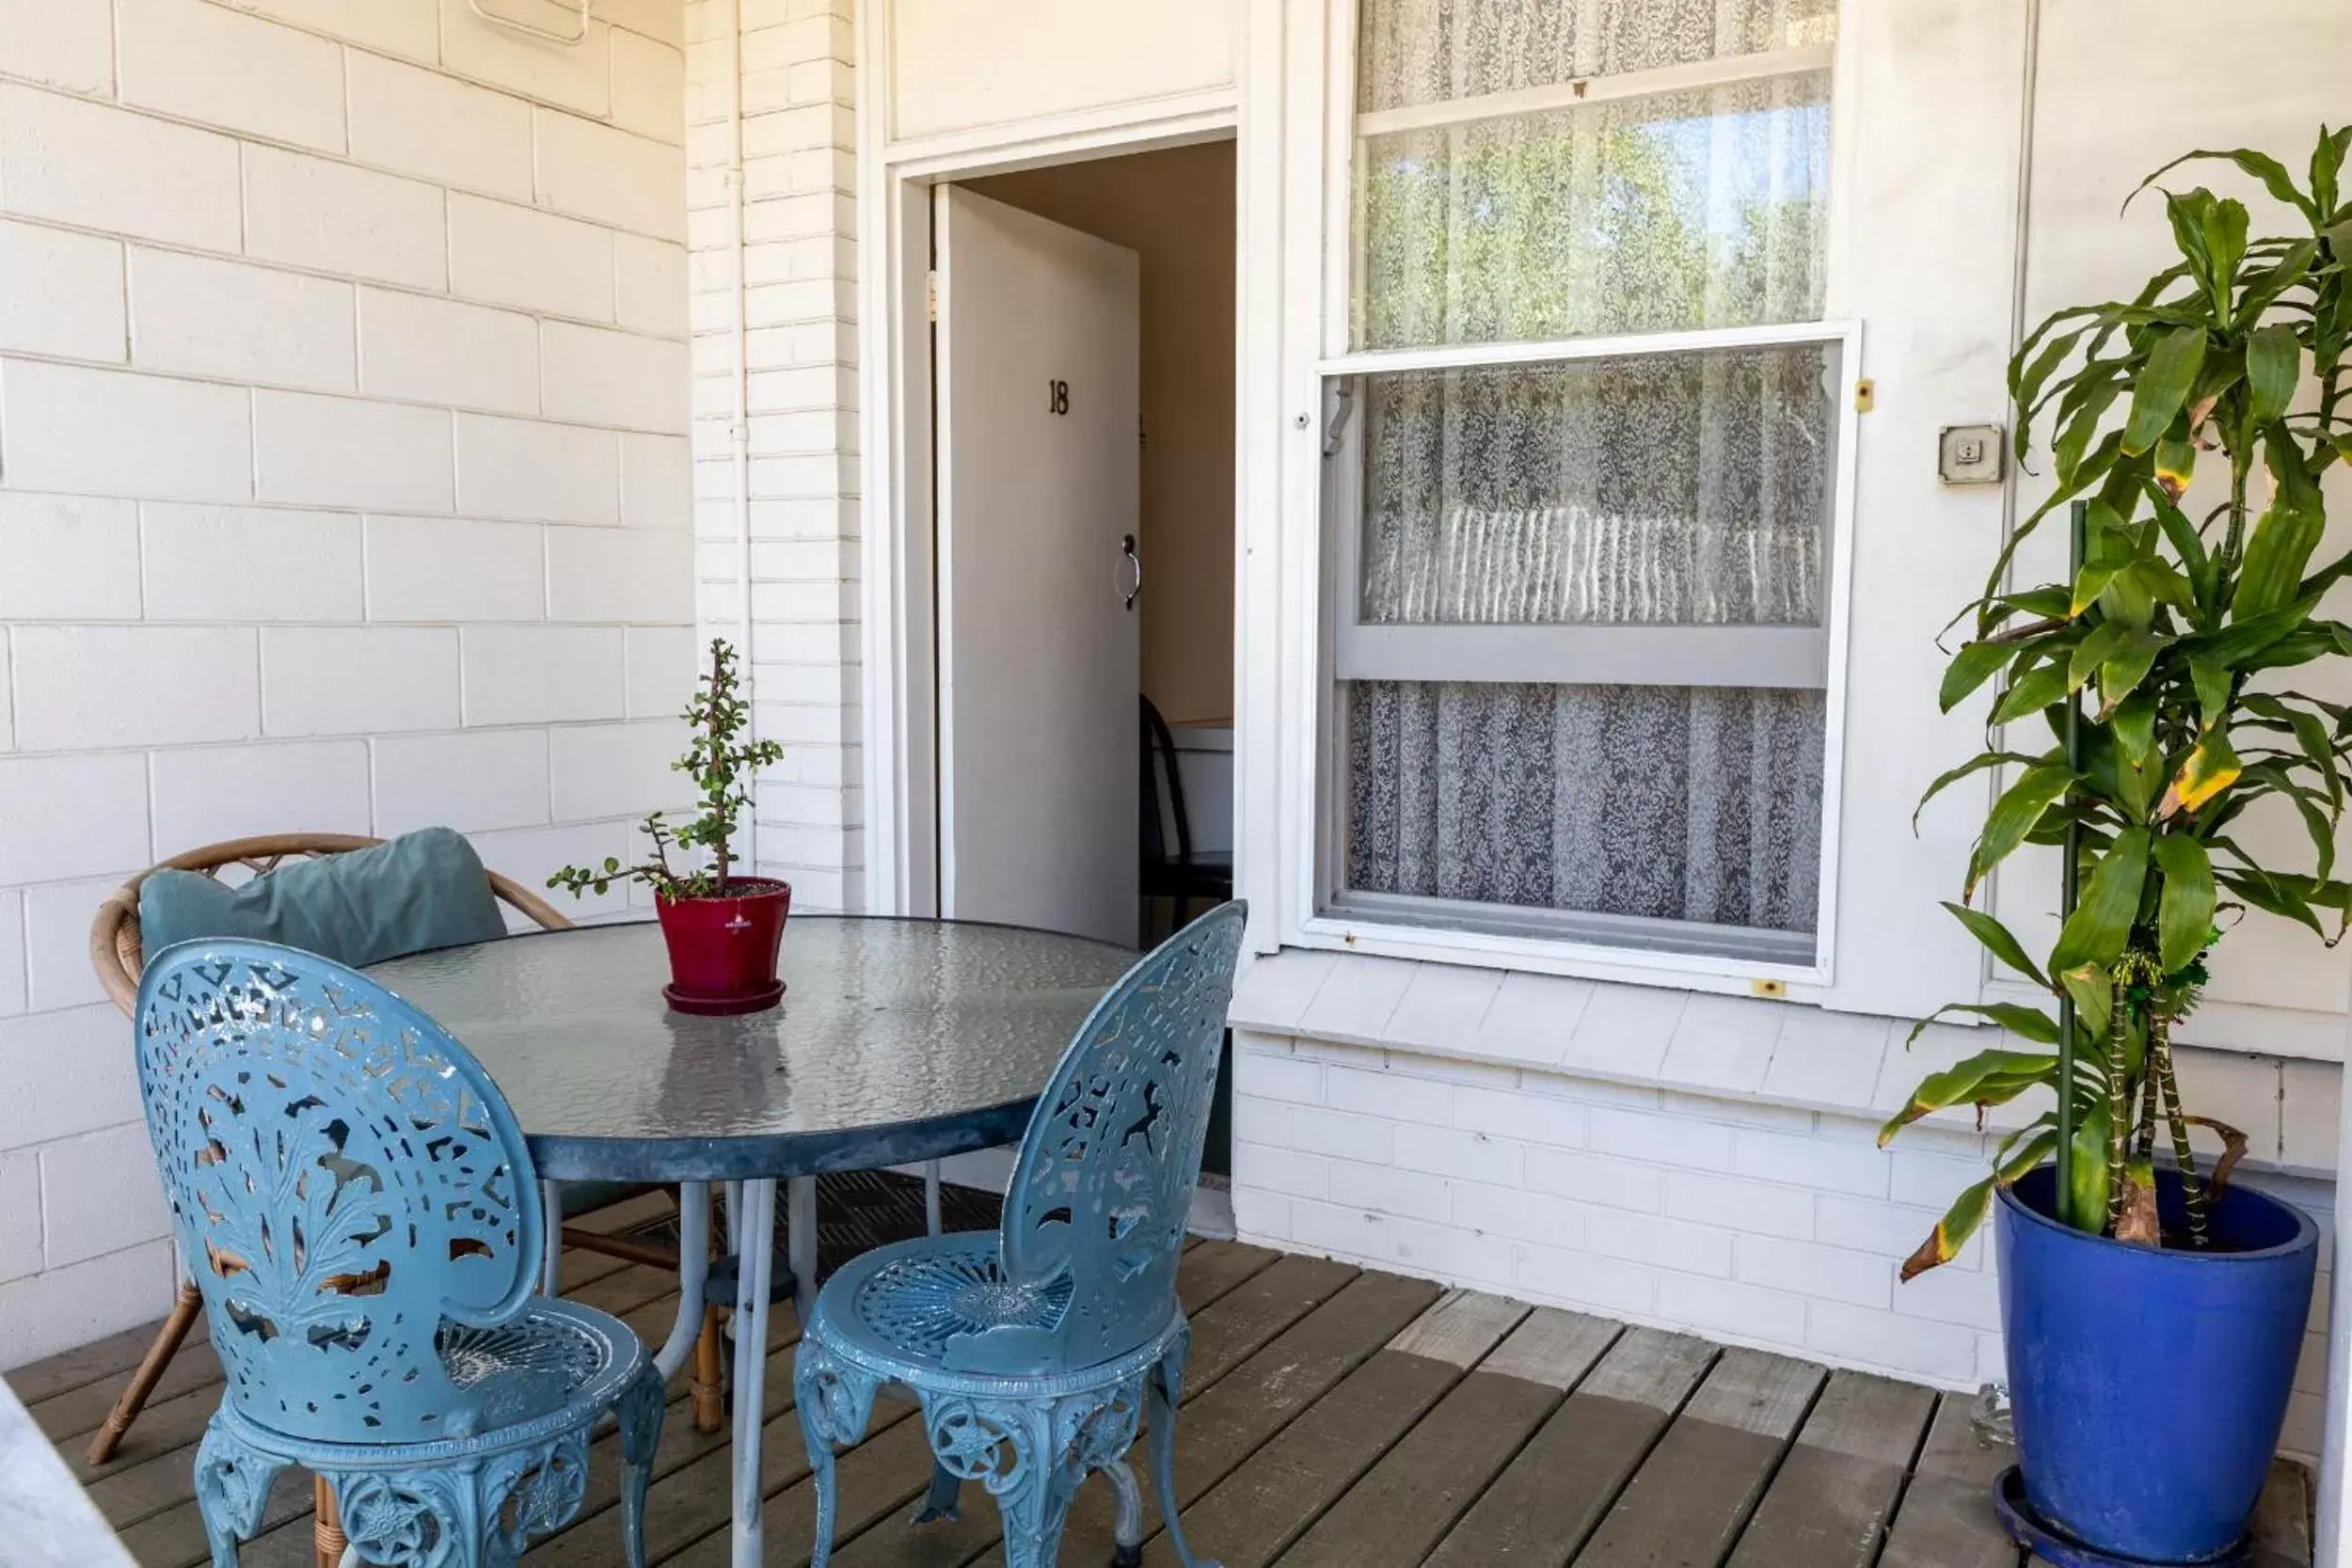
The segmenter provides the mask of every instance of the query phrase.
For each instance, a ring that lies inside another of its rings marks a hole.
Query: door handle
[[[1122,594],[1125,609],[1131,611],[1135,609],[1143,585],[1143,572],[1136,547],[1136,537],[1132,533],[1122,536],[1120,546],[1123,562],[1131,573],[1127,585],[1123,589],[1115,587],[1115,591]]]

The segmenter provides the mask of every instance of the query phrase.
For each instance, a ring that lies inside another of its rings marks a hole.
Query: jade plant
[[[2130,299],[2058,310],[2027,337],[2008,372],[2020,463],[2046,427],[2054,489],[2011,529],[1984,592],[1953,620],[1968,627],[1941,681],[1946,712],[1996,680],[1984,751],[1934,780],[1926,797],[1992,769],[2001,778],[1950,911],[1998,962],[2048,998],[2042,1006],[1999,1001],[1951,1006],[1999,1025],[2012,1039],[1925,1078],[1880,1138],[1945,1107],[1988,1107],[2050,1089],[2053,1108],[1997,1141],[1991,1175],[1963,1194],[1902,1270],[1905,1279],[1952,1258],[1982,1222],[1996,1188],[2058,1155],[2062,1109],[2071,1140],[2056,1217],[2078,1230],[2147,1244],[2203,1246],[2210,1201],[2244,1146],[2242,1134],[2184,1109],[2172,1056],[2174,1033],[2198,1005],[2211,946],[2249,909],[2285,918],[2332,942],[2343,936],[2352,887],[2334,874],[2352,755],[2352,710],[2314,693],[2313,668],[2352,654],[2352,626],[2322,610],[2331,586],[2352,575],[2352,553],[2324,556],[2324,479],[2352,453],[2352,397],[2344,361],[2352,327],[2352,207],[2343,199],[2351,128],[2322,133],[2302,177],[2258,150],[2192,151],[2148,177],[2134,199],[2186,163],[2217,159],[2249,175],[2301,223],[2299,232],[2250,239],[2248,208],[2202,188],[2162,193],[2178,258]],[[2059,849],[2062,925],[2049,952],[2035,955],[1976,898],[2011,853],[2028,843]],[[2054,514],[2074,522],[2072,578],[2019,589],[2010,580],[2021,546]],[[2160,1140],[2185,1188],[2182,1219],[2159,1225],[2153,1171]],[[2279,856],[2249,827],[2269,818],[2300,823],[2309,843]],[[2201,1173],[2189,1130],[2201,1125],[2223,1141],[2216,1165]],[[2059,1084],[2060,1047],[2071,1033],[2072,1080]]]
[[[671,901],[729,896],[742,890],[732,847],[743,811],[753,804],[749,783],[757,769],[781,760],[784,749],[774,741],[750,738],[751,705],[742,696],[734,650],[722,639],[709,643],[710,667],[682,714],[693,733],[691,745],[671,766],[692,778],[700,804],[689,820],[674,824],[669,813],[650,812],[638,826],[651,845],[652,859],[628,865],[609,855],[597,869],[565,865],[548,879],[548,887],[604,895],[614,882],[639,881]],[[703,864],[681,868],[671,862],[671,851],[707,855]]]

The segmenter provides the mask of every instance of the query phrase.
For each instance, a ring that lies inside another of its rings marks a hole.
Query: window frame
[[[1861,324],[1832,313],[1842,299],[1851,74],[1843,50],[1851,20],[1841,16],[1838,40],[1401,109],[1359,113],[1355,68],[1359,3],[1340,3],[1327,12],[1320,356],[1311,366],[1321,462],[1315,462],[1311,593],[1311,737],[1301,759],[1306,789],[1297,808],[1287,940],[1297,945],[1589,976],[1681,983],[1700,989],[1824,990],[1834,982],[1854,500],[1858,479]],[[1836,439],[1825,551],[1823,620],[1820,627],[1367,626],[1360,624],[1360,404],[1355,378],[1386,372],[1549,362],[1718,349],[1818,343],[1836,346]],[[1818,917],[1814,931],[1780,941],[1748,929],[1631,917],[1342,891],[1346,679],[1463,678],[1466,666],[1491,679],[1641,681],[1643,659],[1668,658],[1670,672],[1690,675],[1737,644],[1770,659],[1782,679],[1743,683],[1822,689],[1825,704]],[[1739,327],[1377,350],[1352,348],[1355,274],[1362,262],[1356,150],[1368,135],[1828,69],[1831,125],[1823,320]],[[1459,658],[1453,674],[1408,673]],[[1542,668],[1565,655],[1577,669]],[[1788,679],[1809,664],[1819,680]]]

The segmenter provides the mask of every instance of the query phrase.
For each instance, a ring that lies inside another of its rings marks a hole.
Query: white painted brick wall
[[[567,861],[629,852],[630,820],[678,794],[666,766],[696,658],[686,267],[684,0],[598,0],[589,45],[556,51],[487,28],[457,0],[0,0],[0,1369],[161,1313],[173,1281],[121,1018],[99,998],[85,947],[103,894],[158,857],[229,836],[291,828],[387,833],[444,822],[472,833],[488,863],[529,882]],[[582,912],[625,912],[618,893]]]
[[[787,745],[787,760],[762,781],[757,805],[759,870],[792,880],[799,908],[862,908],[865,899],[861,784],[855,311],[853,71],[848,0],[773,0],[745,6],[742,76],[748,382],[754,690],[759,732]],[[729,339],[735,324],[730,282],[725,8],[709,0],[688,0],[688,223],[684,275],[691,292],[694,517],[704,635],[737,637]],[[625,244],[620,312],[625,325],[640,309]],[[647,251],[645,267],[669,264]]]
[[[1235,1049],[1233,1207],[1241,1237],[1959,1389],[2002,1375],[1997,1286],[1985,1236],[1950,1264],[1902,1286],[1896,1272],[1961,1187],[1983,1175],[1987,1138],[1966,1129],[1917,1126],[1891,1150],[1875,1147],[1876,1120],[1677,1088],[1244,1030]],[[2283,1445],[2308,1456],[2319,1444],[2329,1250],[2323,1240],[2321,1282]],[[1726,1008],[1699,1020],[1714,1069],[1735,1078],[1764,1074],[1742,1008]],[[1583,1018],[1551,1018],[1542,1029],[1579,1033],[1592,1010],[1688,1022],[1681,994],[1587,988]],[[2332,1185],[2306,1178],[2261,1174],[2253,1179],[2331,1225]],[[1301,964],[1306,990],[1344,990],[1378,973],[1341,960]],[[1627,1055],[1659,1064],[1671,1059],[1670,1037],[1623,1036]],[[1438,984],[1497,997],[1513,988],[1440,973]],[[1252,1008],[1279,1008],[1273,977],[1251,991]],[[1358,1022],[1380,1008],[1334,996]],[[1849,1049],[1874,1053],[1879,1037],[1862,1027]],[[1476,1037],[1457,1014],[1453,1042]],[[1422,986],[1413,988],[1389,1000],[1401,1010]],[[1395,1032],[1391,1014],[1364,1030]]]

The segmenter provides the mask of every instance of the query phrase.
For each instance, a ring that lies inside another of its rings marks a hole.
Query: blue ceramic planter
[[[2242,1539],[2276,1448],[2312,1299],[2318,1230],[2301,1212],[2243,1185],[2229,1188],[2212,1216],[2212,1250],[2155,1250],[2082,1234],[2053,1220],[2054,1171],[2043,1165],[2000,1194],[1996,1236],[2010,1394],[2026,1503],[2042,1523],[2111,1558],[2148,1564],[2194,1564],[2226,1558]],[[2159,1201],[2169,1229],[2181,1217],[2178,1178],[2159,1173]]]

